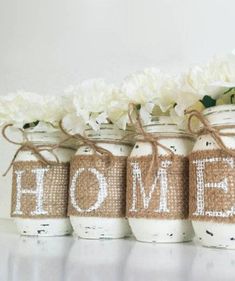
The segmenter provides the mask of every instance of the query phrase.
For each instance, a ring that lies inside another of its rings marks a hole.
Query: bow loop
[[[76,139],[86,145],[91,148],[96,156],[100,157],[105,156],[109,161],[108,160],[108,165],[109,167],[113,159],[113,155],[109,150],[97,145],[97,144],[99,141],[92,140],[79,134],[78,133],[73,135],[67,132],[64,128],[61,121],[59,124],[61,130],[64,134],[68,136],[68,139]],[[120,142],[113,141],[111,142],[108,143],[118,143]]]
[[[55,159],[57,164],[58,162],[59,164],[59,159],[55,153],[54,154],[54,149],[55,149],[63,146],[57,145],[36,145],[31,141],[28,138],[28,137],[23,129],[18,128],[18,130],[22,135],[22,142],[18,142],[14,140],[11,139],[7,134],[7,130],[8,128],[13,126],[13,124],[8,124],[3,127],[2,132],[3,137],[10,143],[20,146],[16,151],[6,171],[3,175],[5,177],[13,165],[17,157],[21,151],[30,151],[42,164],[47,165],[51,165],[55,164],[53,162],[46,159],[46,157],[41,153],[44,151],[48,151]]]
[[[211,125],[209,121],[204,117],[202,113],[196,110],[185,111],[186,116],[187,114],[189,115],[188,122],[188,129],[191,133],[199,136],[200,135],[209,134],[213,139],[221,150],[227,153],[231,156],[235,157],[235,151],[226,146],[221,136],[235,136],[235,133],[231,133],[221,132],[221,130],[226,129],[235,129],[235,125],[229,125],[215,126]],[[203,128],[197,131],[192,130],[192,119],[193,117],[199,120],[203,126]]]

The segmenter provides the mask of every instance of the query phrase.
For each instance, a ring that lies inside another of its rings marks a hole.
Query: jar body
[[[168,218],[164,219],[164,217],[160,218],[156,218],[152,216],[149,217],[144,215],[136,216],[128,216],[128,220],[133,233],[137,240],[145,242],[154,242],[161,243],[191,241],[194,235],[191,223],[187,218],[183,219],[173,218],[175,219]],[[175,155],[182,156],[187,156],[191,150],[193,145],[193,140],[190,138],[186,138],[178,136],[174,138],[172,134],[171,138],[163,137],[159,139],[160,144],[161,144],[173,151]],[[134,157],[137,159],[146,156],[152,155],[153,149],[151,143],[145,142],[137,141],[130,155],[130,160]],[[160,132],[168,131],[169,132],[176,130],[175,133],[177,132],[176,126],[166,125],[160,127],[152,124],[149,130],[152,134],[160,135]],[[146,200],[147,196],[146,186],[150,184],[143,182],[143,184],[145,191],[141,192],[141,195],[138,200]],[[168,155],[168,152],[159,146],[158,149],[158,157],[163,157]],[[161,184],[157,184],[156,189],[152,189],[152,198],[157,191],[157,188],[161,189]],[[150,185],[154,182],[154,178],[151,176]],[[151,192],[150,190],[149,200],[151,205]],[[141,190],[141,184],[135,188]],[[173,189],[176,187],[172,186],[167,188],[169,192],[169,188]],[[133,187],[133,183],[130,188],[131,190]],[[181,177],[185,176],[182,173]],[[184,188],[187,189],[187,184]],[[133,194],[132,196],[132,203],[133,201]],[[168,213],[171,210],[167,210]],[[141,208],[144,209],[143,205]],[[159,172],[160,166],[158,170]],[[187,177],[187,173],[185,177]]]
[[[234,197],[234,192],[233,165],[234,157],[224,154],[213,138],[209,134],[205,134],[198,137],[191,155],[202,155],[196,159],[190,159],[190,171],[197,175],[194,181],[195,188],[190,187],[191,207],[190,206],[193,227],[195,232],[196,238],[200,244],[210,247],[227,248],[235,249],[234,235],[235,231],[235,223],[233,222],[234,212],[227,209],[232,209],[235,204],[234,200],[229,200],[227,196]],[[209,121],[212,126],[235,125],[235,105],[228,105],[224,106],[217,106],[204,111],[205,118]],[[235,149],[235,136],[220,136],[227,148]],[[235,133],[235,128],[221,129],[222,133]],[[200,179],[202,179],[203,186],[201,191],[200,184]],[[195,197],[193,189],[197,189],[197,194]],[[202,198],[203,205],[199,205]],[[195,166],[198,172],[195,172]],[[218,155],[223,155],[222,157]]]
[[[50,204],[57,204],[58,209],[61,205],[52,198],[56,198],[57,187],[61,179],[65,181],[61,191],[65,196],[61,195],[59,200],[63,201],[63,206],[60,207],[65,209],[65,204],[67,204],[68,178],[68,176],[65,180],[61,174],[59,178],[53,176],[53,178],[47,177],[45,172],[42,182],[37,179],[38,174],[34,173],[36,169],[31,169],[30,167],[37,167],[39,162],[37,157],[29,149],[20,151],[15,160],[13,168],[13,180],[16,172],[18,176],[22,173],[20,179],[22,180],[20,188],[16,187],[16,200],[21,200],[20,205],[16,205],[20,202],[13,206],[13,201],[12,204],[12,215],[18,231],[21,235],[36,236],[59,236],[71,234],[72,230],[71,224],[66,214],[49,216],[47,214],[43,215],[30,215],[32,214],[25,215],[23,210],[27,200],[35,200],[36,204],[34,208],[38,209],[38,194],[35,193],[41,186],[43,194],[41,207],[48,198],[49,195],[51,199]],[[58,144],[61,140],[61,135],[59,131],[51,133],[33,131],[27,134],[29,139],[35,146],[40,145],[48,145],[49,149],[51,145]],[[58,159],[60,164],[63,169],[63,175],[69,172],[69,161],[74,153],[74,149],[67,147],[55,149],[53,152]],[[55,156],[47,151],[42,151],[41,154],[49,161],[55,161]],[[30,174],[26,175],[32,177],[34,180],[27,181],[24,177],[24,173],[30,169]],[[47,185],[51,195],[45,194],[45,181],[49,182]],[[24,169],[20,168],[20,172],[17,167],[18,164],[21,168],[23,164]],[[47,166],[47,171],[50,171],[51,166]],[[53,206],[48,206],[48,209],[53,208]],[[22,192],[20,198],[18,197],[20,192]],[[12,199],[14,202],[14,197],[12,194]],[[17,182],[19,179],[17,176]]]
[[[130,230],[128,222],[124,214],[118,216],[114,216],[111,214],[103,215],[102,213],[98,214],[100,208],[104,205],[107,200],[111,200],[116,201],[109,194],[112,183],[107,184],[107,197],[101,203],[99,208],[90,213],[87,211],[85,216],[82,212],[69,213],[71,222],[75,235],[81,238],[94,239],[117,238],[121,238],[130,235]],[[132,148],[130,145],[123,143],[110,143],[107,141],[117,140],[121,138],[119,131],[113,130],[112,125],[103,125],[98,137],[97,133],[91,130],[87,132],[88,137],[93,140],[98,140],[96,145],[110,151],[116,159],[121,158],[126,162],[126,158],[130,153]],[[94,156],[94,152],[88,145],[81,145],[77,151],[74,160],[78,157],[78,162],[82,157],[86,162],[86,157],[90,157]],[[84,195],[89,198],[96,192],[85,177],[86,184],[81,190],[82,194],[87,187],[91,191],[90,195]],[[121,187],[122,199],[118,198],[119,194],[116,199],[118,203],[119,199],[123,201],[121,204],[125,204],[125,183],[124,181]],[[78,200],[77,204],[80,204],[80,199],[84,196],[80,194],[76,196]],[[99,195],[96,194],[93,201],[99,200]],[[125,181],[125,175],[121,174],[116,177],[124,177],[123,180]],[[113,181],[120,180],[114,176]],[[72,193],[70,184],[70,201]],[[93,162],[100,161],[96,157]],[[99,164],[96,168],[102,173],[99,169]],[[111,173],[114,168],[111,166]],[[77,173],[76,169],[73,173]],[[87,168],[91,170],[91,167]],[[84,169],[83,167],[79,169]]]

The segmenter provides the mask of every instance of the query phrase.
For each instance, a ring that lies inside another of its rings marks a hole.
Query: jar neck
[[[235,105],[219,105],[221,106],[217,106],[205,109],[203,112],[204,117],[207,119],[212,126],[235,125]]]
[[[97,131],[94,130],[90,128],[86,129],[85,132],[86,137],[92,140],[97,141],[113,141],[118,143],[119,141],[123,143],[130,143],[131,141],[128,137],[129,134],[133,134],[133,130],[130,129],[124,130],[119,129],[118,127],[112,124],[102,124],[99,130]]]
[[[51,132],[41,131],[31,131],[27,130],[29,131],[25,131],[25,135],[28,140],[33,143],[38,144],[57,144],[62,141],[62,133],[58,131]]]
[[[185,130],[179,128],[176,124],[172,123],[161,123],[158,121],[152,121],[150,124],[143,126],[143,128],[146,133],[150,133],[154,135],[155,136],[185,136],[192,137],[192,135],[186,132],[185,131]],[[139,137],[142,138],[142,136]]]

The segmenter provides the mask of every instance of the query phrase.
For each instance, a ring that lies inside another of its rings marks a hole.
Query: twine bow
[[[60,121],[59,125],[61,130],[64,134],[68,136],[68,139],[72,139],[73,138],[78,140],[84,144],[91,148],[95,155],[99,157],[105,156],[109,159],[108,164],[110,165],[113,159],[113,154],[108,150],[104,148],[97,145],[97,143],[101,142],[105,142],[103,141],[95,141],[81,135],[82,134],[77,134],[79,133],[73,135],[69,133],[65,130],[63,126],[62,121]],[[112,141],[108,141],[108,143],[117,143],[119,142]]]
[[[43,156],[42,151],[47,151],[56,158],[56,163],[59,163],[59,160],[57,156],[54,152],[53,150],[61,146],[59,145],[36,145],[31,142],[28,138],[24,130],[18,128],[19,132],[21,132],[23,138],[23,142],[17,142],[13,140],[12,140],[7,136],[6,131],[8,128],[13,126],[12,124],[8,124],[3,127],[2,132],[2,136],[10,143],[21,146],[16,150],[16,151],[11,161],[9,166],[3,176],[6,176],[9,171],[13,165],[18,155],[21,151],[31,151],[34,156],[43,164],[47,165],[51,165],[54,163],[51,161],[49,161]]]
[[[140,142],[147,142],[151,144],[152,148],[152,159],[151,159],[149,171],[147,177],[149,177],[154,167],[157,167],[158,161],[159,152],[158,149],[160,147],[173,157],[174,157],[174,153],[171,149],[166,146],[162,144],[158,141],[162,138],[170,138],[172,137],[160,136],[156,136],[152,134],[145,131],[143,127],[142,123],[140,119],[140,115],[138,111],[136,111],[135,107],[136,106],[132,103],[129,104],[128,115],[129,119],[132,126],[136,129],[137,135],[141,135],[143,138]],[[136,114],[136,122],[134,122],[132,118],[131,113],[132,110],[135,110]]]
[[[204,117],[202,113],[196,110],[189,110],[191,111],[186,111],[185,114],[189,115],[188,124],[188,129],[191,133],[195,135],[199,135],[210,134],[211,136],[214,140],[221,150],[227,153],[231,156],[235,157],[235,151],[227,147],[224,143],[221,137],[222,136],[235,136],[235,133],[229,133],[221,132],[221,130],[226,129],[235,128],[235,125],[230,125],[212,126],[208,120]],[[192,119],[193,117],[197,118],[202,124],[203,128],[197,131],[192,129]]]

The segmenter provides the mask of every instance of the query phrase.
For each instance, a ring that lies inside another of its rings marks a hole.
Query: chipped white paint
[[[105,176],[96,169],[94,168],[86,168],[88,169],[83,168],[79,168],[74,175],[71,181],[70,192],[71,203],[75,209],[79,212],[91,212],[98,209],[101,206],[108,194],[107,189],[107,182]],[[97,200],[93,205],[86,209],[84,209],[80,208],[77,202],[76,197],[76,185],[78,178],[82,173],[86,171],[86,170],[92,174],[95,175],[99,184],[99,190],[97,198]]]
[[[137,240],[147,242],[179,242],[188,241],[192,240],[194,234],[190,220],[171,220],[139,218],[128,218],[132,231],[135,236]],[[191,151],[193,146],[193,141],[189,139],[183,138],[173,138],[165,139],[161,138],[159,142],[171,149],[175,154],[179,155],[184,156],[188,155]],[[144,128],[147,132],[163,134],[169,133],[170,134],[178,134],[178,136],[182,135],[182,136],[186,133],[179,130],[175,124],[172,124],[169,120],[169,123],[161,124],[157,121],[154,121],[149,125]],[[137,142],[131,153],[131,156],[135,157],[148,155],[152,154],[152,147],[150,143],[142,142]],[[166,155],[166,151],[159,146],[159,155]]]
[[[129,236],[131,232],[127,219],[123,218],[111,218],[93,217],[71,216],[71,223],[73,227],[75,235],[82,238],[94,239],[115,238],[121,238],[127,236]],[[104,142],[100,143],[100,141],[97,145],[110,151],[116,156],[129,156],[132,148],[130,146],[123,144],[114,144],[105,142],[107,140],[116,140],[121,139],[125,136],[125,132],[114,128],[114,126],[109,124],[103,124],[99,133],[92,130],[87,130],[86,133],[89,138],[94,139],[103,140]],[[93,151],[87,146],[82,146],[77,150],[76,155],[92,155]]]
[[[167,206],[167,196],[168,184],[167,169],[171,164],[172,162],[168,160],[164,160],[161,164],[159,169],[157,173],[157,175],[155,175],[154,181],[150,189],[149,194],[146,194],[144,185],[142,181],[142,177],[141,170],[138,163],[137,162],[131,163],[132,168],[133,186],[132,185],[133,191],[133,198],[132,205],[130,209],[131,212],[137,212],[136,206],[137,202],[137,194],[136,196],[137,188],[137,183],[139,183],[140,189],[140,193],[142,196],[144,209],[148,209],[150,201],[151,201],[153,192],[156,190],[157,186],[157,182],[160,181],[160,203],[158,209],[157,206],[155,212],[169,212],[169,210]]]
[[[235,231],[235,227],[234,224],[223,223],[219,223],[203,221],[192,221],[197,240],[203,245],[207,246],[223,248],[235,248],[235,239],[234,235]],[[235,125],[235,105],[223,105],[206,109],[204,112],[205,117],[207,118],[212,125],[231,125]],[[197,140],[193,149],[194,152],[204,150],[210,150],[219,148],[215,142],[210,135],[201,135]],[[208,216],[227,217],[235,214],[235,207],[230,210],[220,211],[206,210]],[[220,183],[205,183],[205,188],[222,188],[225,193],[228,188],[226,178]],[[222,139],[225,145],[230,148],[235,149],[235,137],[229,136],[222,136]],[[232,168],[234,164],[233,159],[229,157],[222,160],[227,162]],[[224,129],[223,132],[235,132],[235,129]],[[203,203],[198,210],[203,212],[204,208]],[[213,159],[209,161],[216,161],[216,159]]]
[[[14,218],[17,228],[18,232],[22,235],[37,236],[58,236],[71,234],[72,228],[70,223],[69,218]],[[19,192],[17,193],[19,200],[23,193],[25,197],[26,196],[37,196],[37,209],[34,211],[38,214],[44,213],[42,206],[42,189],[43,171],[35,171],[37,180],[35,194],[33,190],[30,194],[23,189],[26,187],[21,187],[20,181],[20,177],[23,173],[19,173],[17,178],[18,180],[17,187]],[[29,131],[28,136],[30,140],[37,144],[57,144],[61,139],[61,134],[57,131],[51,133],[41,132],[37,132],[35,128],[34,130]],[[67,148],[57,148],[54,152],[58,158],[62,162],[69,162],[71,158],[74,153],[74,150]],[[16,161],[38,161],[36,157],[32,153],[28,151],[22,151],[17,155]],[[43,151],[42,154],[49,160],[53,161],[54,157],[47,151]],[[20,199],[15,210],[18,212],[20,211]],[[41,169],[35,169],[38,170],[43,170]]]
[[[172,243],[188,241],[192,240],[194,234],[190,220],[170,220],[148,219],[143,218],[133,219],[129,219],[132,231],[138,241],[148,242],[165,243]]]
[[[71,223],[75,232],[75,235],[77,235],[81,238],[92,239],[113,239],[125,237],[130,235],[131,233],[128,223],[127,219],[123,218],[109,218],[87,217],[79,217],[71,216]]]

